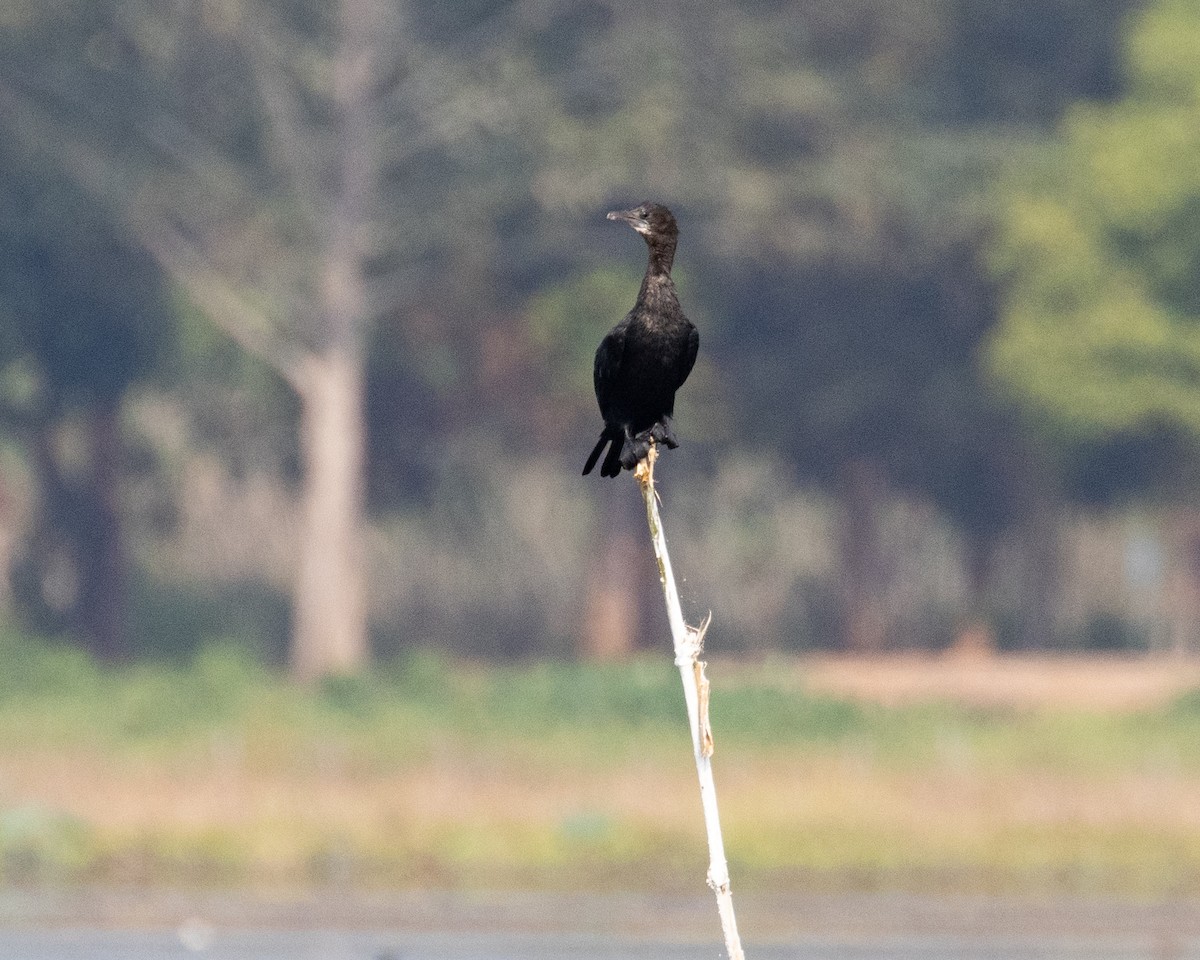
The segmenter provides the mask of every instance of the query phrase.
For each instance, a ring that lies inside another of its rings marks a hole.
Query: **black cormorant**
[[[699,333],[682,312],[670,274],[679,232],[673,213],[658,203],[645,203],[631,210],[610,212],[607,219],[624,221],[645,238],[649,252],[647,269],[633,309],[603,339],[596,352],[594,366],[595,393],[605,426],[582,471],[587,476],[607,445],[611,445],[599,471],[602,476],[617,476],[622,467],[631,471],[648,452],[652,440],[673,449],[677,444],[672,421],[675,393],[688,377],[697,356]]]

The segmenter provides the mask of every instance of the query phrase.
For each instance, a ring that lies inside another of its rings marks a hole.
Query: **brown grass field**
[[[734,881],[748,889],[897,889],[980,892],[1200,893],[1200,748],[1189,738],[1197,725],[1178,727],[1165,705],[1200,685],[1200,663],[1128,659],[894,657],[713,664],[715,769]],[[9,879],[270,886],[334,883],[352,886],[681,890],[702,885],[707,857],[686,728],[645,727],[540,726],[502,730],[426,721],[408,727],[404,712],[339,728],[291,723],[272,704],[253,702],[233,720],[164,744],[137,740],[115,746],[61,733],[39,742],[10,737],[0,747],[0,864]],[[722,733],[722,688],[728,696],[762,689],[862,702],[868,710],[848,732],[782,738],[751,732]],[[477,692],[490,682],[485,667],[455,666],[452,687]],[[33,828],[4,830],[14,811],[32,811]]]
[[[795,682],[809,691],[892,706],[937,700],[975,706],[1028,709],[1069,708],[1102,711],[1125,711],[1160,707],[1189,690],[1200,689],[1200,660],[1169,657],[1016,655],[990,656],[967,653],[935,656],[917,654],[871,657],[822,657],[805,659],[795,665]]]

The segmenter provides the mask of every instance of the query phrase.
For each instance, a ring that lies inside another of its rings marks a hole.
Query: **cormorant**
[[[601,476],[617,477],[622,467],[631,471],[648,452],[652,440],[673,449],[677,446],[672,420],[675,393],[687,378],[695,362],[699,340],[698,331],[682,312],[670,274],[679,232],[674,216],[666,207],[656,203],[644,203],[632,210],[608,212],[607,219],[624,221],[645,238],[650,253],[646,273],[633,308],[604,338],[595,353],[594,372],[595,393],[605,426],[584,467],[583,475],[589,474],[606,446],[610,445],[600,470]]]

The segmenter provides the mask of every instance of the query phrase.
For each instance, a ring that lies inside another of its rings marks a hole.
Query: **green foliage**
[[[373,505],[403,511],[463,492],[438,486],[447,459],[471,460],[492,474],[468,509],[486,516],[503,509],[514,464],[538,453],[577,459],[579,431],[596,420],[587,381],[594,344],[631,303],[637,243],[601,219],[609,205],[658,196],[681,212],[686,305],[701,324],[704,348],[679,412],[693,465],[766,447],[787,458],[796,475],[839,492],[848,461],[881,463],[889,489],[902,486],[935,504],[975,541],[992,542],[1021,510],[1011,494],[1027,459],[1015,426],[979,377],[978,348],[994,318],[991,286],[976,254],[989,226],[980,194],[996,163],[1043,130],[1073,98],[1112,93],[1114,28],[1132,0],[922,0],[801,4],[705,1],[686,11],[553,1],[529,11],[491,0],[455,6],[419,0],[371,9],[384,59],[366,118],[379,151],[352,176],[368,196],[369,217],[352,232],[378,323],[356,340],[368,358],[369,471]],[[94,218],[170,227],[257,316],[250,333],[308,348],[323,337],[318,309],[333,192],[350,172],[335,161],[344,126],[337,119],[338,4],[229,1],[210,8],[148,0],[57,0],[40,6],[23,0],[0,11],[0,82],[13,92],[0,116],[8,142],[38,153],[55,179],[77,179],[101,200],[85,208],[77,185],[58,190],[59,207],[33,219],[70,249],[51,276],[66,280],[54,323],[34,327],[56,372],[108,394],[149,378],[182,424],[178,452],[216,447],[238,473],[260,471],[290,483],[296,474],[296,404],[275,373],[209,324],[178,290],[167,304],[181,348],[163,363],[164,322],[140,255],[92,257]],[[534,597],[515,596],[510,614],[462,605],[443,619],[480,649],[543,649],[564,643],[564,618],[544,615],[564,595],[557,582]],[[6,349],[22,331],[8,303],[0,304],[0,351],[14,358],[0,373],[0,395],[28,404],[42,375],[26,352]],[[1138,82],[1148,91],[1181,90],[1187,45],[1171,30],[1142,42],[1165,55]],[[1181,255],[1153,257],[1161,289],[1183,297],[1189,262],[1178,245],[1159,244]],[[491,526],[454,540],[441,554],[481,555],[480,540],[508,535]],[[100,323],[79,324],[63,306],[85,288]],[[154,624],[138,596],[134,612],[165,645],[189,630]],[[191,609],[164,589],[161,611],[184,619]],[[1055,350],[1036,348],[1021,362],[1053,362]],[[1052,371],[1040,379],[1055,390],[1071,380]]]
[[[61,812],[39,806],[31,805],[11,808],[0,807],[0,882],[19,884],[58,882],[72,879],[85,869],[96,856],[96,844],[86,824]]]
[[[581,742],[599,728],[613,751],[599,753],[611,763],[622,763],[626,750],[674,751],[687,729],[678,672],[669,662],[649,658],[622,665],[590,665],[548,661],[499,667],[460,664],[427,652],[401,658],[362,676],[330,679],[311,690],[291,684],[231,641],[206,645],[187,663],[102,669],[79,650],[6,632],[0,635],[0,652],[7,666],[0,683],[0,722],[27,748],[88,744],[117,753],[170,755],[234,733],[274,755],[273,762],[321,751],[332,741],[372,766],[418,755],[445,737],[562,757],[580,756]],[[794,747],[808,752],[842,748],[900,768],[918,768],[952,752],[974,764],[1053,769],[1060,766],[1103,773],[1144,755],[1176,751],[1181,762],[1192,763],[1189,741],[1196,733],[1195,695],[1182,696],[1170,709],[1131,715],[1071,712],[1014,713],[934,703],[891,709],[813,695],[774,678],[778,672],[769,666],[718,682],[713,692],[713,712],[721,740],[753,754]]]
[[[853,703],[781,690],[777,687],[742,685],[731,697],[718,690],[713,693],[713,710],[721,719],[722,726],[743,745],[770,743],[813,743],[846,742],[864,734],[873,725],[868,711]]]
[[[745,4],[678,22],[651,9],[595,25],[594,43],[580,50],[571,70],[592,80],[590,108],[554,115],[539,182],[542,197],[586,208],[616,194],[661,193],[681,205],[686,218],[681,255],[693,268],[706,314],[724,323],[703,326],[704,354],[720,356],[721,390],[736,398],[732,430],[703,432],[706,437],[755,442],[790,454],[803,476],[838,490],[846,463],[867,458],[883,465],[891,482],[929,497],[973,537],[991,538],[1015,518],[1013,459],[998,451],[1020,446],[1015,425],[979,377],[978,349],[994,317],[991,287],[976,255],[987,226],[982,187],[1015,143],[1013,120],[1038,131],[1070,97],[1107,91],[1113,81],[1109,49],[1124,3],[987,4],[967,2],[897,6]],[[616,76],[603,71],[599,62],[623,63]],[[606,190],[597,190],[595,171],[604,170]]]
[[[1200,7],[1189,0],[1158,0],[1134,20],[1127,47],[1128,94],[1116,103],[1073,107],[1061,125],[1057,146],[1036,167],[1027,161],[1014,170],[1002,194],[999,230],[993,250],[993,263],[1006,288],[1003,321],[991,346],[991,365],[998,379],[1058,436],[1083,441],[1162,426],[1194,436],[1200,435],[1200,299],[1196,282],[1200,270],[1200,59],[1185,53],[1200,35]]]
[[[6,667],[0,674],[0,702],[6,703],[19,699],[35,699],[45,696],[81,696],[86,699],[96,697],[100,676],[94,661],[84,650],[64,644],[57,644],[29,639],[7,627],[0,634],[0,647]]]
[[[530,342],[549,369],[551,386],[556,392],[570,395],[583,393],[590,399],[590,390],[581,389],[580,382],[590,383],[590,379],[580,375],[585,371],[590,372],[596,344],[632,304],[636,273],[632,270],[622,270],[614,265],[595,269],[541,291],[531,299],[526,309],[526,321]]]
[[[1200,723],[1200,689],[1184,693],[1171,704],[1171,713],[1178,717],[1184,718],[1193,722]]]
[[[277,664],[285,662],[289,627],[288,598],[281,591],[247,580],[227,584],[196,582],[180,583],[142,573],[131,585],[129,603],[129,625],[130,647],[134,657],[150,661],[186,663],[214,641],[223,638],[236,638],[239,645],[264,661]]]

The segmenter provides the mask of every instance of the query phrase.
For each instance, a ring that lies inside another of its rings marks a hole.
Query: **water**
[[[575,894],[538,892],[491,894],[420,891],[249,893],[74,888],[0,891],[0,960],[552,960],[721,960],[725,957],[712,898],[704,895]],[[1075,898],[1010,898],[897,894],[818,894],[754,892],[736,899],[748,960],[1200,960],[1200,902]]]
[[[719,960],[725,952],[713,945],[597,938],[593,936],[509,934],[405,934],[352,931],[241,931],[200,936],[194,931],[116,931],[73,929],[46,931],[0,931],[0,956],[7,960],[553,960]],[[1200,957],[1200,939],[1185,943],[1126,942],[1120,943],[1054,938],[978,940],[974,938],[906,937],[865,941],[817,939],[770,945],[746,945],[749,960],[1191,960]]]

